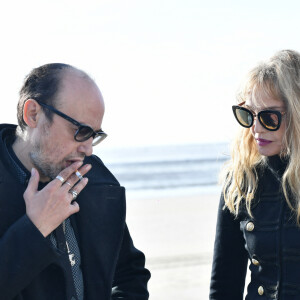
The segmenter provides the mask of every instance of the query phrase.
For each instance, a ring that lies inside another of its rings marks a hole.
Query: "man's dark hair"
[[[44,103],[53,106],[55,102],[57,94],[60,88],[60,83],[65,69],[72,69],[77,70],[72,66],[67,64],[59,63],[52,63],[50,64],[46,64],[32,70],[25,78],[24,83],[19,93],[20,95],[19,101],[17,107],[17,112],[18,124],[23,132],[27,125],[24,121],[23,116],[23,109],[25,102],[29,99],[33,99]],[[53,113],[49,110],[42,107],[46,116],[51,123],[52,121]]]

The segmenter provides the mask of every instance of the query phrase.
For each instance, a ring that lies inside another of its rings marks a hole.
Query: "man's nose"
[[[93,141],[93,137],[92,137],[87,140],[83,142],[80,142],[80,145],[78,147],[78,152],[86,154],[84,155],[86,156],[91,156],[93,152],[93,147],[92,145]]]

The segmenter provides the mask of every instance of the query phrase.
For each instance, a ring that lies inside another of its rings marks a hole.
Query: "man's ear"
[[[24,121],[28,126],[29,127],[34,128],[37,126],[37,122],[40,114],[41,112],[41,108],[39,104],[34,100],[32,99],[27,99],[25,103],[23,109],[23,117]]]

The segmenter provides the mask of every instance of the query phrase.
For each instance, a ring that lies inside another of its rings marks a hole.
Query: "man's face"
[[[54,113],[53,117],[53,121],[51,125],[42,112],[39,118],[37,127],[33,131],[31,137],[31,150],[29,154],[32,163],[39,171],[42,181],[55,178],[61,170],[65,168],[74,162],[83,160],[85,156],[89,156],[93,153],[92,142],[93,138],[83,142],[78,142],[73,138],[78,127]],[[66,73],[62,81],[62,85],[58,94],[55,106],[56,108],[79,122],[90,126],[95,130],[100,130],[104,112],[104,105],[102,96],[99,90],[95,84],[84,78],[80,78],[77,74]]]

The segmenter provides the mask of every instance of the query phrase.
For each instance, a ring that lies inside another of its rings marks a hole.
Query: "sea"
[[[206,144],[178,145],[148,146],[142,147],[109,148],[101,147],[101,143],[96,149],[95,154],[99,156],[105,164],[115,176],[123,187],[124,186],[131,197],[145,197],[182,195],[186,195],[212,193],[218,193],[221,189],[218,183],[219,175],[221,169],[225,162],[229,160],[229,143],[208,143]]]

